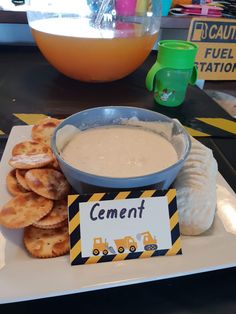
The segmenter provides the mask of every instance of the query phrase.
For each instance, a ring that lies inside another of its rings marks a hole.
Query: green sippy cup
[[[196,65],[194,63],[198,48],[195,44],[186,41],[172,40],[163,40],[158,43],[158,55],[157,60],[148,73],[146,79],[146,88],[151,91],[154,89],[154,98],[157,104],[172,107],[179,106],[184,100],[188,84],[194,85],[197,79],[198,73]]]

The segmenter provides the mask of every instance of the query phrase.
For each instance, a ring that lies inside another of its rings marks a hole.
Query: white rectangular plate
[[[201,236],[193,237],[182,237],[182,241],[183,255],[173,256],[168,256],[142,259],[95,264],[91,265],[70,266],[69,255],[61,257],[49,259],[36,259],[29,256],[24,247],[22,241],[22,230],[8,230],[2,227],[0,229],[7,241],[6,248],[6,265],[0,271],[0,303],[5,303],[63,295],[131,284],[145,282],[221,269],[236,266],[236,236],[226,231],[217,214],[214,223],[210,230]],[[4,152],[0,166],[0,206],[11,198],[6,189],[5,178],[10,169],[8,162],[11,155],[11,150],[14,145],[19,142],[30,138],[31,126],[15,126],[12,130]],[[220,174],[218,180],[218,187],[224,187],[234,198],[234,193]]]

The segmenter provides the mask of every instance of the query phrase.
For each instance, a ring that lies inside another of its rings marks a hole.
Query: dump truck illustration
[[[97,256],[98,255],[101,253],[104,255],[106,255],[110,252],[109,251],[113,254],[115,254],[115,252],[113,248],[108,246],[108,241],[107,243],[105,239],[104,242],[101,237],[96,237],[98,238],[94,238],[93,249],[93,255]]]
[[[158,246],[157,245],[157,240],[153,237],[149,231],[148,231],[140,233],[136,236],[138,240],[144,239],[143,240],[143,245],[145,250],[147,251],[156,250]]]
[[[123,253],[125,250],[126,249],[130,251],[131,252],[135,252],[137,248],[137,242],[130,236],[126,236],[126,237],[119,239],[114,240],[116,246],[119,253]]]

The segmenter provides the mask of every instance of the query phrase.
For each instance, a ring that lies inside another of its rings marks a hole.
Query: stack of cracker
[[[69,245],[67,203],[66,199],[71,187],[60,170],[58,163],[50,148],[50,142],[53,131],[61,121],[53,118],[47,118],[32,127],[32,140],[22,142],[17,144],[12,151],[12,156],[9,161],[10,166],[13,168],[7,176],[6,180],[7,188],[13,198],[4,205],[0,211],[0,224],[8,228],[24,228],[24,243],[28,252],[35,257],[42,258],[47,258],[59,256],[66,254],[69,250]]]
[[[191,138],[192,146],[188,157],[183,167],[177,177],[173,185],[173,186],[177,191],[177,202],[179,213],[180,232],[184,235],[197,235],[201,234],[210,228],[214,219],[216,208],[216,183],[218,171],[218,166],[211,150],[193,138]]]

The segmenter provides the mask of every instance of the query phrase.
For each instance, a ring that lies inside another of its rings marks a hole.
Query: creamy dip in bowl
[[[72,166],[84,172],[106,177],[119,178],[126,178],[146,175],[163,170],[175,164],[178,160],[177,154],[172,144],[168,142],[165,138],[154,132],[144,128],[121,125],[115,125],[113,126],[105,126],[89,129],[79,132],[73,136],[71,140],[66,144],[61,153],[63,160]]]
[[[150,188],[167,189],[171,184],[177,175],[183,164],[190,150],[190,140],[188,135],[184,129],[178,122],[158,113],[140,108],[116,106],[118,107],[100,107],[82,111],[71,116],[64,120],[57,128],[54,133],[52,140],[52,149],[57,158],[63,172],[72,186],[77,192],[82,193],[91,192],[101,190],[105,191],[115,189]]]

